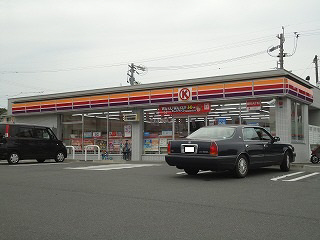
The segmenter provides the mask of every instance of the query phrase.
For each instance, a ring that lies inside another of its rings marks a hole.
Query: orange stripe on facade
[[[148,91],[145,91],[141,92],[135,92],[129,93],[129,96],[132,97],[147,96],[151,95],[150,94],[150,92]]]
[[[198,86],[198,91],[209,90],[219,89],[223,89],[224,88],[224,84],[215,84],[213,85],[206,85]]]
[[[232,88],[241,87],[245,87],[252,86],[252,81],[248,81],[250,82],[243,82],[231,83],[227,83],[225,84],[225,88]]]
[[[12,104],[12,108],[25,107],[25,103],[20,103],[18,104]]]
[[[108,100],[109,99],[109,95],[102,95],[98,96],[92,96],[90,97],[92,101],[93,100]]]
[[[163,90],[153,90],[151,91],[151,95],[166,94],[172,94],[172,89],[165,89]]]
[[[28,102],[30,103],[25,103],[26,108],[27,107],[32,106],[40,106],[41,104],[41,102]]]
[[[80,101],[78,102],[83,101],[90,101],[90,97],[82,97],[80,98],[73,98],[73,102],[77,102]]]
[[[73,101],[73,99],[71,98],[69,99],[57,99],[56,102],[57,104],[62,103],[72,103]]]
[[[129,94],[112,94],[111,96],[110,94],[110,99],[124,98],[128,98],[129,96]]]
[[[280,79],[276,79],[260,80],[254,80],[254,86],[261,85],[279,84],[284,83],[284,80],[286,79],[282,78],[278,78]]]
[[[53,101],[46,101],[40,102],[42,106],[43,105],[49,105],[56,104],[56,100],[51,100]]]

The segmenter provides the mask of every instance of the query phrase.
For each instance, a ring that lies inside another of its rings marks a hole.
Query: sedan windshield
[[[210,128],[205,127],[203,128],[201,128],[191,134],[186,138],[191,139],[224,139],[232,137],[235,131],[235,128],[229,127],[208,127]]]

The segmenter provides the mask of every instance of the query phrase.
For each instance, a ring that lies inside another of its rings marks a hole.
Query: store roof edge
[[[43,95],[38,95],[25,97],[13,98],[9,98],[9,102],[14,103],[24,102],[29,101],[33,101],[50,100],[68,97],[83,97],[92,95],[109,94],[128,92],[137,91],[145,91],[157,89],[187,86],[212,83],[216,83],[237,81],[246,80],[266,78],[281,77],[287,77],[309,88],[313,88],[314,86],[308,82],[288,71],[284,69],[273,70],[256,72],[215,76],[200,78],[177,80],[173,80],[165,82],[161,82],[129,86],[114,87],[97,89],[68,92],[58,93]]]

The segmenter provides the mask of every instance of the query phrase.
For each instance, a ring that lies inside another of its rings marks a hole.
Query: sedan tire
[[[315,164],[319,163],[320,160],[317,156],[313,155],[312,155],[310,159],[311,163]]]
[[[280,163],[280,167],[281,171],[286,172],[288,172],[290,170],[291,162],[291,158],[292,158],[291,154],[287,151],[286,151],[283,157],[283,160],[281,164]]]
[[[59,152],[56,154],[55,161],[58,162],[63,162],[65,159],[64,153],[63,152]]]
[[[184,168],[184,171],[189,175],[197,175],[197,174],[199,171],[199,169],[193,168]]]
[[[238,178],[242,178],[246,177],[249,168],[248,164],[248,160],[246,156],[242,155],[240,155],[237,160],[236,163],[236,165],[233,171],[234,175]]]
[[[10,153],[7,160],[9,164],[17,164],[19,162],[20,158],[19,154],[17,152],[13,152],[11,153]]]

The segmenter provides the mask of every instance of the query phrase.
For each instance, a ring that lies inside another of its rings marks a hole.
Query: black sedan
[[[173,140],[168,143],[168,153],[165,157],[166,162],[171,166],[175,166],[179,169],[183,169],[188,175],[196,175],[201,170],[209,170],[216,171],[229,170],[233,172],[236,177],[242,178],[246,176],[249,169],[269,166],[274,165],[280,165],[280,169],[285,172],[289,171],[291,162],[294,162],[295,158],[294,148],[290,144],[280,143],[280,138],[272,136],[268,131],[261,127],[245,125],[218,125],[216,126],[204,127],[199,129],[190,135],[186,139],[180,140]]]

